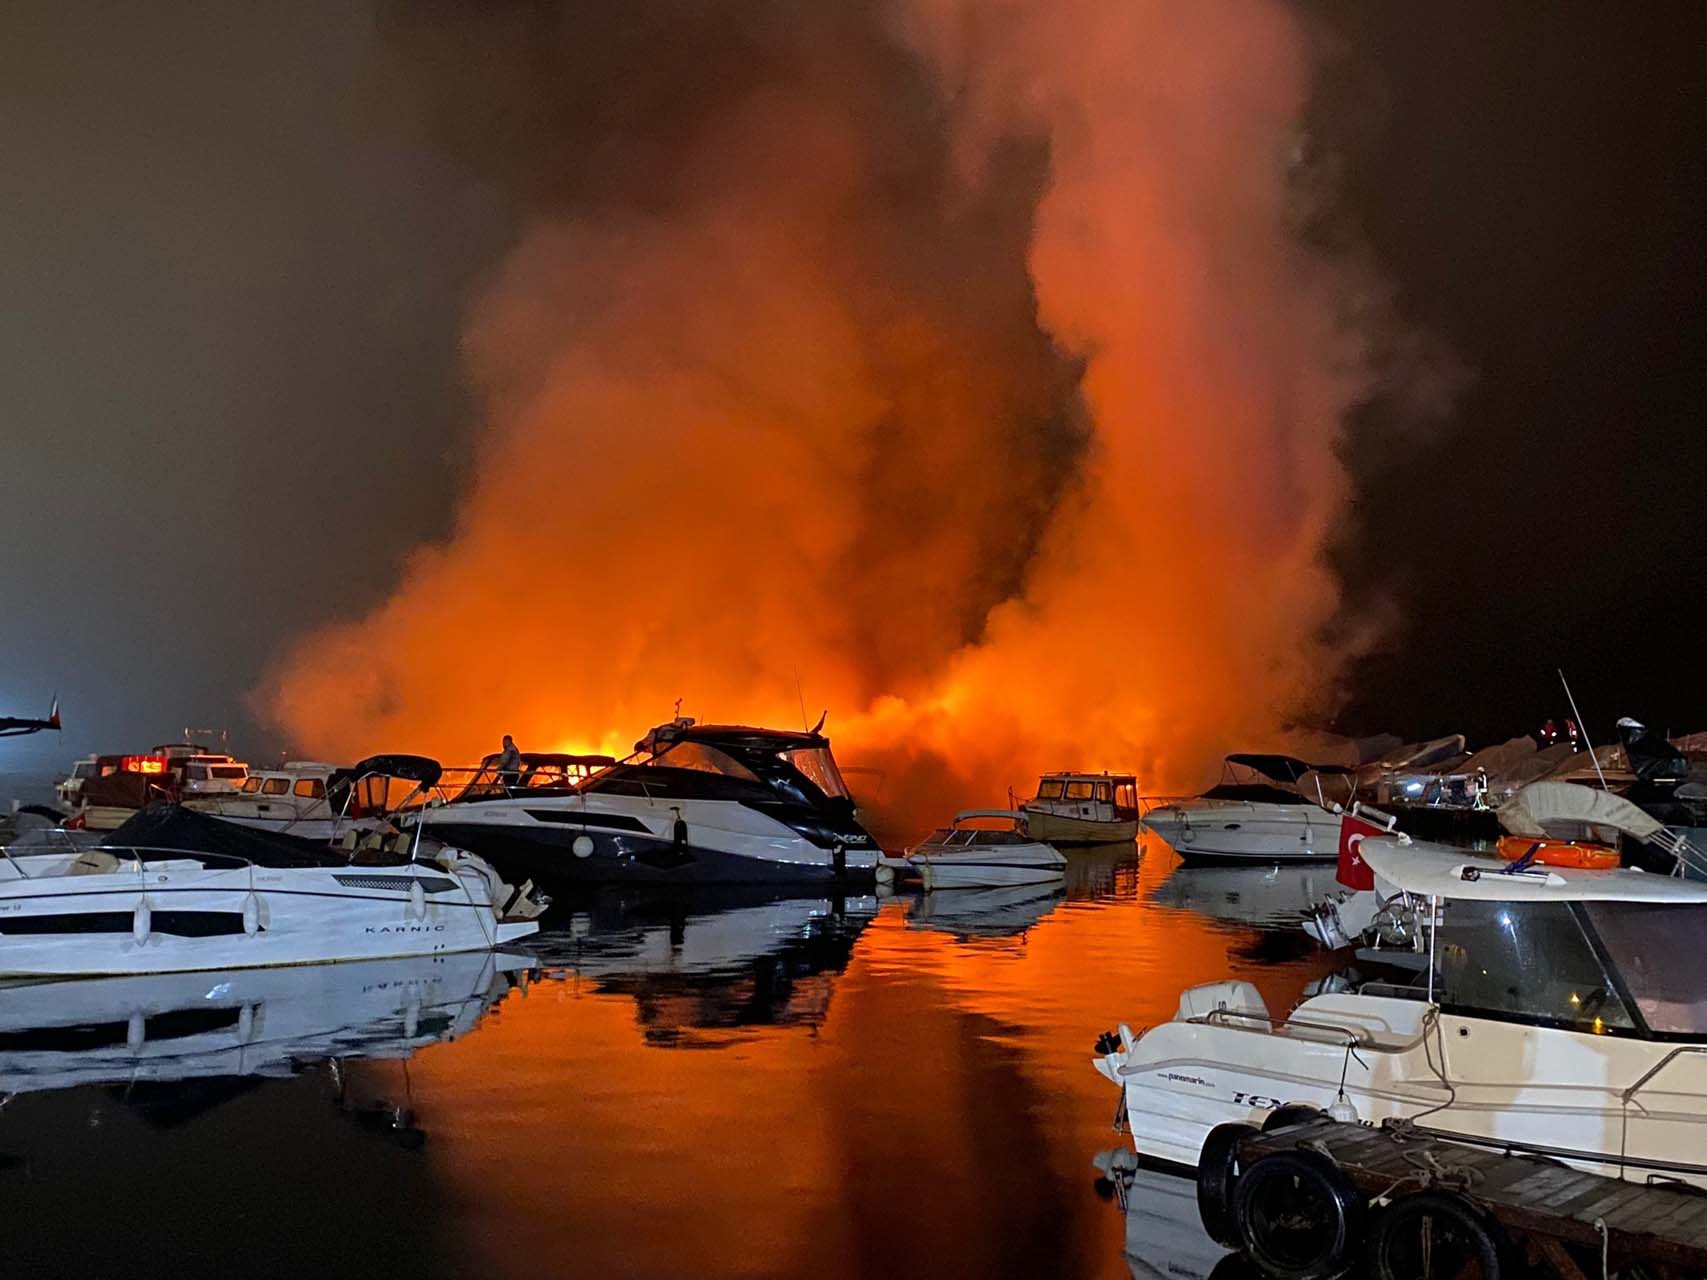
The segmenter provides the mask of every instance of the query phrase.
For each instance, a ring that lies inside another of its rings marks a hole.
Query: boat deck
[[[1246,1139],[1239,1149],[1244,1169],[1266,1154],[1303,1148],[1325,1154],[1366,1195],[1392,1198],[1428,1188],[1458,1191],[1476,1202],[1537,1260],[1550,1264],[1558,1275],[1573,1279],[1586,1273],[1573,1256],[1593,1260],[1592,1274],[1599,1274],[1603,1243],[1613,1269],[1638,1263],[1662,1267],[1662,1274],[1707,1274],[1707,1195],[1692,1187],[1628,1181],[1579,1171],[1551,1161],[1448,1141],[1422,1132],[1377,1128],[1323,1118]]]

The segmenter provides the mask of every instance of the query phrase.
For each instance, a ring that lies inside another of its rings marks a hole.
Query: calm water
[[[0,1255],[14,1276],[467,1276],[938,1276],[1205,1276],[1221,1253],[1200,1234],[1189,1186],[1162,1177],[1141,1182],[1125,1211],[1098,1188],[1094,1157],[1127,1141],[1111,1130],[1115,1093],[1088,1065],[1095,1035],[1123,1018],[1138,1027],[1171,1016],[1180,987],[1235,974],[1283,1008],[1326,969],[1288,919],[1332,879],[1332,866],[1287,871],[1184,869],[1164,846],[1077,854],[1065,894],[967,891],[928,898],[662,899],[629,892],[561,906],[532,956],[512,973],[485,957],[0,990]]]

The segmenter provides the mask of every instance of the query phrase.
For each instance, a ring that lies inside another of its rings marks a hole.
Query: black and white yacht
[[[508,873],[548,882],[753,883],[871,882],[877,871],[879,847],[858,821],[851,796],[822,733],[694,723],[684,717],[648,732],[633,755],[580,780],[541,786],[524,753],[517,768],[497,768],[447,802],[426,807],[413,816],[427,835],[478,853]]]

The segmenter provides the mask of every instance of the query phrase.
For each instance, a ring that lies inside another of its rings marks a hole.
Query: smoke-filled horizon
[[[1366,385],[1353,272],[1305,245],[1299,224],[1299,126],[1311,79],[1307,43],[1291,9],[1269,0],[1194,6],[1109,0],[991,5],[932,0],[833,6],[774,0],[714,11],[666,1],[590,14],[582,5],[398,6],[386,11],[374,87],[402,118],[530,202],[526,231],[468,310],[464,355],[485,412],[450,539],[418,549],[391,595],[366,615],[306,636],[276,666],[263,697],[294,742],[335,757],[398,743],[469,759],[509,732],[533,748],[621,749],[674,706],[712,720],[789,723],[827,707],[843,760],[884,769],[897,792],[989,799],[1046,767],[1139,768],[1148,785],[1180,784],[1231,743],[1274,742],[1295,712],[1328,699],[1351,644],[1322,636],[1340,603],[1320,552],[1347,488],[1334,448],[1344,414]]]

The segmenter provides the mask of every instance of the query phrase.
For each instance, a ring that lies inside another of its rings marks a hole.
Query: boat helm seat
[[[1181,993],[1176,1020],[1200,1019],[1218,1011],[1247,1014],[1266,1022],[1270,1019],[1269,1011],[1260,993],[1252,983],[1228,980],[1191,987]]]

